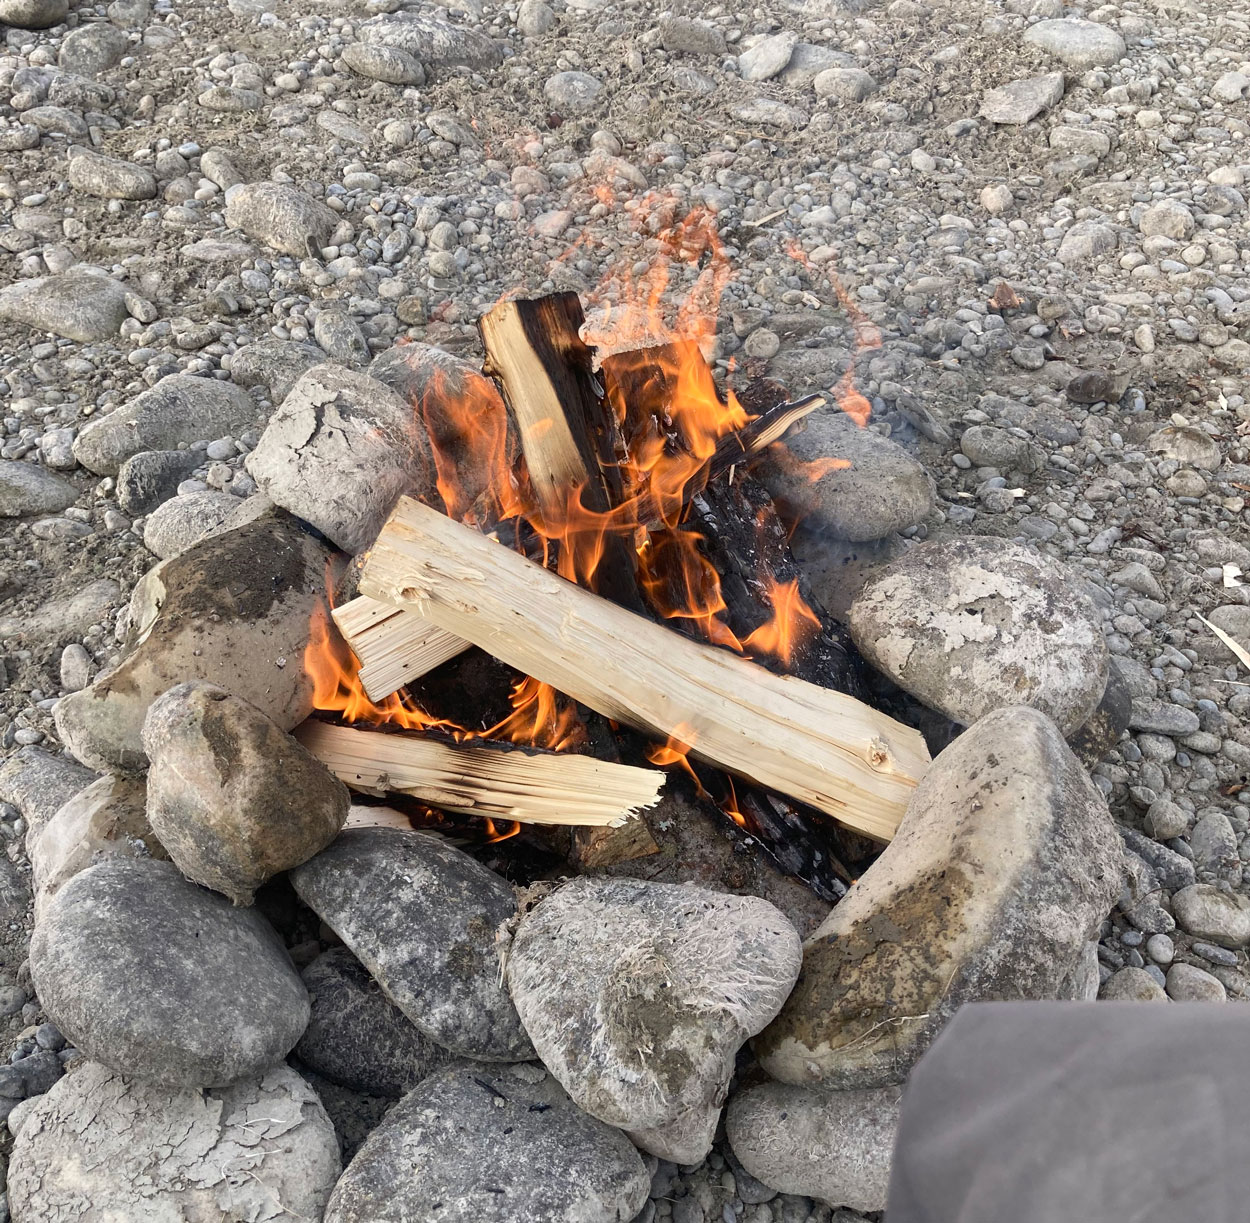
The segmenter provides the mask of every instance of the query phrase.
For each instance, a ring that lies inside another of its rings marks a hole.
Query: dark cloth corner
[[[1057,1003],[978,1003],[963,1007],[915,1068],[904,1093],[885,1223],[1244,1223],[1250,1219],[1250,1006],[1231,1004]]]

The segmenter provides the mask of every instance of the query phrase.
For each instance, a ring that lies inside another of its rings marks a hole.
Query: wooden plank
[[[364,565],[361,592],[412,611],[603,714],[663,738],[669,736],[689,745],[696,756],[795,798],[878,840],[890,840],[929,759],[921,735],[853,698],[788,676],[775,675],[740,657],[689,640],[567,582],[472,530],[406,497],[397,506]]]

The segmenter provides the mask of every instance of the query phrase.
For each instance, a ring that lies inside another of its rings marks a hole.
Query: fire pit
[[[707,1156],[723,1119],[741,1165],[809,1193],[811,1170],[772,1171],[799,1131],[822,1134],[818,1194],[833,1175],[848,1205],[880,1205],[899,1082],[959,1004],[973,998],[1085,996],[1090,941],[1120,884],[1120,844],[1103,801],[1064,736],[1094,760],[1119,731],[1099,622],[1057,564],[1013,544],[921,545],[872,577],[841,624],[819,604],[789,542],[808,495],[883,453],[850,375],[831,391],[792,399],[772,382],[719,387],[706,358],[727,267],[709,216],[697,212],[657,233],[665,257],[611,279],[586,312],[574,293],[502,300],[481,317],[482,368],[422,344],[398,345],[362,373],[323,364],[303,372],[273,414],[247,468],[268,499],[149,573],[132,600],[127,658],[55,711],[64,743],[91,768],[148,773],[65,805],[38,833],[39,914],[30,965],[44,1009],[97,1067],[84,1092],[130,1092],[159,1129],[198,1099],[287,1118],[309,1157],[306,1181],[287,1172],[282,1203],[339,1223],[416,1218],[630,1220],[651,1184],[644,1155],[692,1165]],[[327,1116],[281,1061],[291,1052],[315,1083],[397,1099],[340,1176]],[[77,1107],[48,1097],[42,1131],[94,1158],[102,1140]],[[830,1118],[877,1136],[853,1159]],[[33,1142],[14,1161],[20,1179],[45,1156]],[[669,292],[670,259],[687,270],[682,293]],[[843,296],[863,348],[875,337]]]

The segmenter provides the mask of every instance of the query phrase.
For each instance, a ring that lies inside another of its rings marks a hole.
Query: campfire
[[[860,663],[843,630],[816,605],[788,548],[788,526],[749,468],[767,449],[784,452],[785,433],[835,396],[858,424],[866,422],[867,404],[846,380],[834,393],[789,401],[773,382],[720,391],[706,358],[729,268],[709,215],[696,212],[658,235],[662,252],[639,279],[615,281],[588,318],[574,293],[499,301],[479,322],[486,378],[432,377],[415,405],[437,498],[401,498],[369,548],[338,578],[332,628],[317,626],[305,656],[319,716],[302,727],[298,738],[354,790],[376,795],[400,793],[442,811],[489,818],[491,834],[526,823],[617,829],[658,799],[664,768],[680,768],[738,824],[783,861],[804,861],[808,883],[833,897],[844,887],[830,835],[835,823],[880,842],[889,841],[929,758],[920,734],[865,703]],[[516,671],[506,717],[455,718],[439,710],[447,688],[438,668],[475,646]],[[599,857],[647,852],[647,838],[598,832]],[[670,309],[670,259],[693,269],[694,282]],[[833,457],[808,465],[812,481],[846,461]]]

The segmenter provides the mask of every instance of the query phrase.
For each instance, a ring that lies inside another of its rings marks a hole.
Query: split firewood
[[[407,794],[432,807],[457,814],[540,824],[609,826],[620,823],[655,803],[666,776],[661,771],[601,761],[589,756],[518,747],[492,742],[457,744],[434,736],[355,729],[310,719],[294,732],[301,743],[351,789],[372,795]]]
[[[369,699],[378,704],[397,690],[423,676],[470,647],[470,643],[431,624],[414,613],[363,596],[359,596],[334,610],[332,614],[337,627],[360,663],[358,676]]]
[[[362,593],[407,608],[608,717],[689,746],[694,755],[795,798],[879,840],[890,840],[929,759],[921,735],[849,696],[771,672],[734,654],[691,641],[567,582],[475,531],[405,497],[381,532],[362,573]]]
[[[614,422],[592,371],[593,355],[579,335],[585,316],[576,293],[561,293],[535,299],[502,301],[478,321],[485,354],[484,370],[497,380],[517,428],[531,485],[543,517],[554,532],[568,526],[582,508],[600,516],[620,503],[622,449],[618,452]],[[633,546],[625,534],[608,532],[602,539],[602,558],[592,573],[582,575],[590,588],[635,611],[643,608],[636,581]]]

